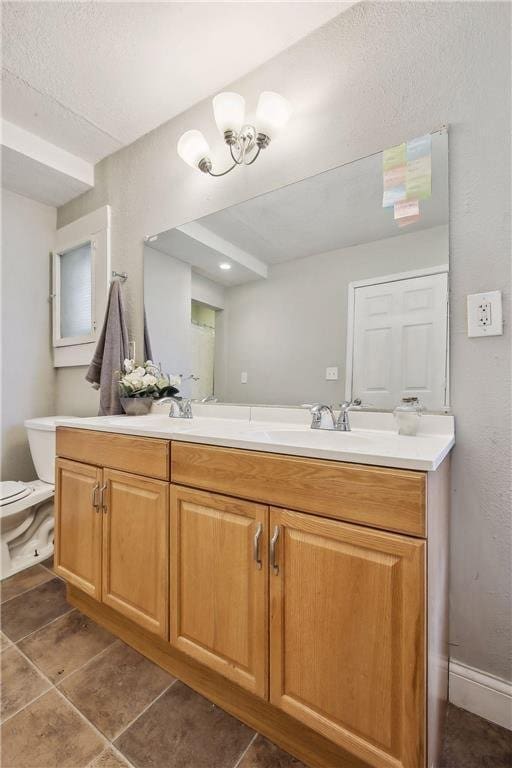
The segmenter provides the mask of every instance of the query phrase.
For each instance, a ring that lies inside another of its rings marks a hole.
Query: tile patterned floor
[[[1,584],[2,626],[0,645],[2,674],[1,727],[2,752],[1,765],[5,768],[306,768],[300,762],[159,668],[66,603],[63,583],[52,571],[51,561],[11,577]],[[440,768],[512,768],[512,734],[469,713],[449,707],[444,753]]]

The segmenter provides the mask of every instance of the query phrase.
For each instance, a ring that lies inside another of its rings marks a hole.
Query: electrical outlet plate
[[[246,384],[248,381],[248,376],[247,372],[243,371],[245,372],[241,372],[241,375],[240,380],[242,384]]]
[[[490,292],[468,295],[467,302],[468,337],[494,336],[503,334],[502,305],[501,291],[490,291]]]
[[[327,367],[326,370],[326,380],[338,380],[338,367]]]

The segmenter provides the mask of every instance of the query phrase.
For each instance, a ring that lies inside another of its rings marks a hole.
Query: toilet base
[[[54,526],[54,509],[53,498],[31,507],[27,520],[16,529],[2,534],[1,543],[1,572],[0,576],[2,580],[29,567],[42,562],[51,556],[54,550],[53,538]]]
[[[2,566],[2,573],[0,577],[0,581],[5,579],[21,571],[43,562],[53,555],[54,549],[53,541],[41,549],[38,556],[31,554],[19,555],[13,558],[10,558],[9,566],[6,570]]]

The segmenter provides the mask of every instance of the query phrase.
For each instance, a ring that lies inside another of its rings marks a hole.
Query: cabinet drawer
[[[317,514],[417,536],[425,536],[426,472],[393,469],[219,447],[173,441],[171,448],[171,481],[176,483],[278,506]]]
[[[164,480],[169,480],[169,442],[164,440],[126,435],[62,427],[57,427],[56,450],[58,456],[94,465],[115,469]]]

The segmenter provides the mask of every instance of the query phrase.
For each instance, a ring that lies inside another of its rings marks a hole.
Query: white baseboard
[[[456,706],[464,709],[512,731],[512,683],[485,673],[454,660],[450,660],[449,669],[449,700]]]

